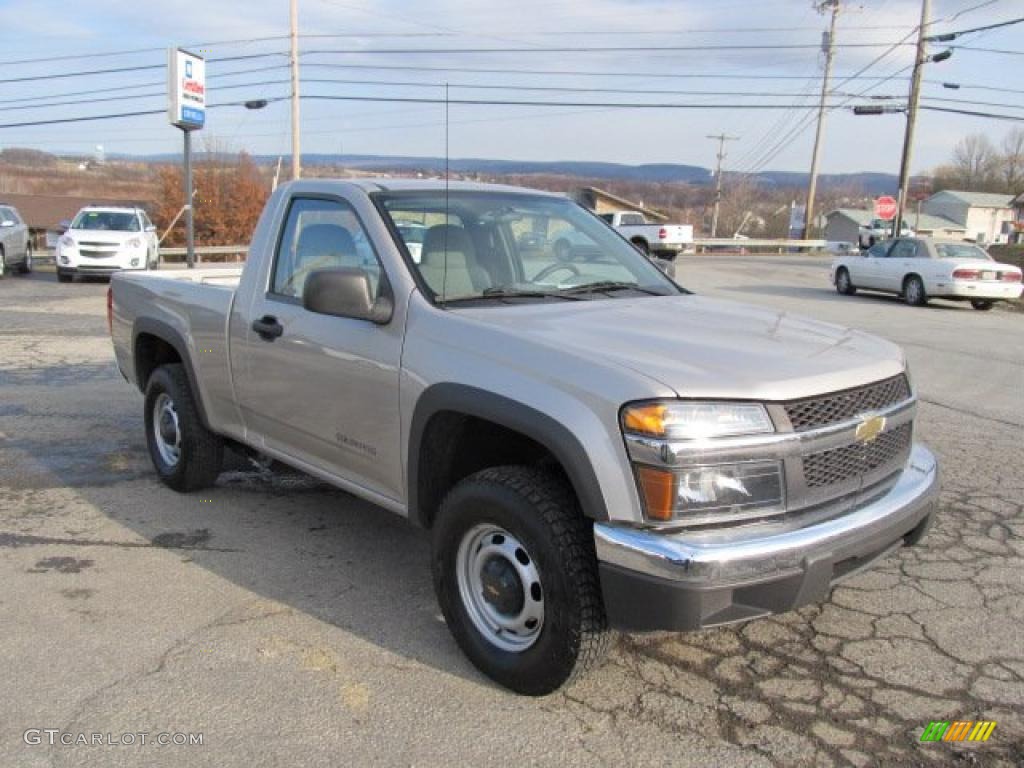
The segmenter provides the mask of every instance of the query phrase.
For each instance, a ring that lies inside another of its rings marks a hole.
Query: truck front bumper
[[[629,631],[690,630],[737,622],[786,611],[826,598],[832,586],[900,547],[916,544],[930,525],[939,489],[937,460],[925,447],[916,445],[894,485],[868,503],[816,524],[798,527],[798,523],[783,521],[726,529],[664,533],[604,523],[595,523],[594,534],[606,612],[612,625]]]

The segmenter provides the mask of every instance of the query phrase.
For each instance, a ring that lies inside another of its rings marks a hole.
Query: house
[[[946,217],[964,226],[966,230],[966,237],[981,244],[1006,243],[1012,230],[1015,216],[1013,208],[1013,199],[1012,195],[949,190],[945,190],[936,193],[921,203],[923,213]]]
[[[648,222],[657,223],[668,222],[669,216],[657,210],[645,207],[642,203],[637,203],[615,195],[605,190],[593,187],[582,187],[574,190],[571,195],[573,200],[597,214],[609,213],[623,211],[642,213]]]
[[[37,250],[54,248],[57,239],[64,230],[61,222],[71,220],[80,209],[88,205],[130,206],[137,205],[146,209],[145,203],[136,200],[114,199],[105,199],[93,197],[41,194],[8,193],[0,193],[0,203],[15,207],[29,228],[33,244]]]
[[[858,243],[859,227],[869,225],[875,218],[873,211],[860,209],[837,209],[826,214],[826,223],[824,235],[825,240],[835,242]],[[908,212],[905,216],[906,224],[918,234],[941,238],[964,239],[966,232],[966,228],[945,217],[913,212]]]
[[[1016,197],[1012,203],[1015,213],[1012,230],[1010,237],[1010,243],[1024,243],[1024,192]]]

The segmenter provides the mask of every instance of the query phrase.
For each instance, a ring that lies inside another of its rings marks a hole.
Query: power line
[[[552,47],[426,48],[342,49],[315,49],[304,52],[309,55],[324,54],[374,55],[434,55],[475,54],[576,53],[586,54],[593,53],[636,53],[730,51],[783,50],[820,50],[820,43],[802,44],[762,43],[764,44],[725,44],[670,46],[620,46]],[[877,48],[904,44],[900,42],[868,42],[866,43],[848,43],[835,46],[839,48]]]
[[[921,105],[920,109],[932,111],[950,113],[1010,121],[1020,122],[1024,122],[1024,116],[1010,115],[953,108],[933,106]]]
[[[316,67],[332,69],[358,69],[433,72],[456,72],[472,74],[542,75],[547,76],[596,77],[618,77],[652,79],[729,79],[752,80],[807,80],[805,75],[767,75],[754,73],[748,74],[723,74],[713,73],[707,74],[652,72],[559,70],[527,68],[441,67],[432,66],[354,64],[340,63],[317,63],[305,62],[304,67]],[[861,80],[882,79],[853,75],[847,77],[844,81],[856,78]]]
[[[551,86],[496,85],[490,84],[448,83],[451,89],[524,92],[583,93],[637,95],[666,95],[687,96],[800,98],[808,96],[805,92],[722,91],[659,89],[645,89]],[[45,99],[58,97],[41,97],[21,100],[34,103],[6,107],[7,111],[34,109],[92,103],[161,97],[166,95],[164,91],[103,97],[89,96],[104,91],[83,91],[67,95],[87,96],[87,98],[49,102]],[[367,85],[404,88],[410,87],[431,88],[441,87],[442,83],[415,81],[396,81],[336,78],[303,78],[303,83],[350,85],[362,86]],[[218,86],[218,90],[231,90],[290,84],[290,80],[282,79],[227,84]],[[831,91],[829,95],[839,97],[860,95]],[[149,83],[148,87],[158,86],[162,83]],[[125,86],[134,89],[141,86]],[[897,98],[888,96],[879,98]]]
[[[46,125],[99,121],[162,114],[166,114],[167,109],[157,109],[155,110],[143,110],[131,112],[113,113],[97,115],[77,116],[51,119],[0,124],[0,128],[30,127]],[[233,106],[245,106],[245,101],[207,105],[207,109],[212,109]],[[280,101],[285,97],[266,98],[269,103]]]
[[[120,74],[129,72],[148,71],[166,68],[166,64],[153,64],[92,70],[56,73],[52,74],[24,76],[13,78],[0,79],[0,83],[12,83],[72,78],[108,74]],[[215,63],[248,60],[282,56],[287,54],[279,52],[269,52],[207,59],[207,63]]]
[[[1017,18],[1008,20],[983,26],[952,32],[938,34],[929,36],[929,41],[943,41],[964,35],[993,30],[1018,24],[1024,22],[1024,17]]]
[[[950,48],[960,50],[998,54],[1005,55],[1009,55],[1024,56],[1024,51],[988,48],[962,45],[951,45]]]

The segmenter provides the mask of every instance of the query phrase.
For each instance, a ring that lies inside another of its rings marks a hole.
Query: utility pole
[[[805,240],[810,237],[816,199],[816,190],[821,148],[823,140],[827,97],[829,90],[834,51],[834,44],[837,18],[840,11],[840,0],[822,0],[815,5],[820,14],[831,7],[831,22],[822,45],[825,56],[824,74],[819,105],[817,124],[807,195],[802,236]]]
[[[298,49],[298,13],[297,0],[290,0],[291,77],[291,118],[292,140],[292,177],[294,181],[301,177],[301,159],[300,136],[301,131],[300,118],[300,87]]]
[[[893,237],[898,237],[902,229],[909,190],[909,178],[915,127],[919,104],[923,64],[928,60],[926,52],[927,38],[927,29],[929,25],[931,0],[922,0],[921,17],[907,109],[906,127],[902,154],[897,201],[897,214],[893,222]]]
[[[715,175],[716,175],[716,190],[714,202],[710,235],[712,238],[716,237],[722,191],[722,163],[726,156],[724,150],[725,142],[738,140],[740,137],[730,136],[723,133],[718,135],[708,135],[707,138],[718,141],[719,145]]]

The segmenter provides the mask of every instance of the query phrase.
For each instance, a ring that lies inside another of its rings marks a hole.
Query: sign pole
[[[170,123],[183,131],[183,168],[184,206],[186,234],[186,266],[190,269],[195,267],[193,190],[191,132],[202,128],[205,123],[206,97],[205,74],[205,58],[182,49],[173,47],[168,50],[168,118]]]
[[[186,245],[186,258],[187,268],[192,269],[195,265],[194,238],[193,195],[193,187],[191,153],[191,131],[187,128],[182,128],[184,143],[183,153],[184,159],[184,178]]]

